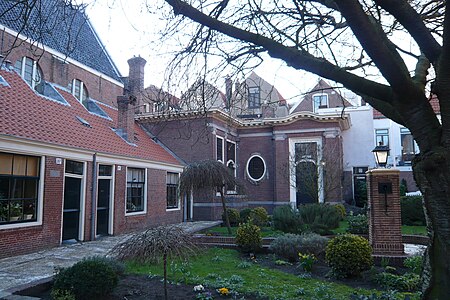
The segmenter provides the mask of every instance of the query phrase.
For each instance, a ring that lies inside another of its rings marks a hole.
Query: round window
[[[266,171],[266,166],[264,161],[261,156],[255,155],[249,158],[247,165],[247,172],[249,176],[252,180],[257,181],[261,180],[264,176]]]

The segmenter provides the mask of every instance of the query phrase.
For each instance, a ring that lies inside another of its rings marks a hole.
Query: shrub
[[[245,222],[249,221],[250,217],[250,212],[251,214],[252,209],[248,208],[245,208],[243,209],[239,212],[240,216],[240,222],[243,223],[247,223]]]
[[[368,234],[369,230],[368,217],[365,215],[357,215],[355,216],[348,216],[347,221],[348,221],[348,225],[347,232],[354,234]]]
[[[281,231],[285,233],[301,233],[303,229],[303,225],[301,220],[299,214],[293,210],[291,206],[286,205],[284,206],[280,206],[275,208],[273,212],[273,217],[272,215],[273,220],[274,228]]]
[[[232,226],[234,227],[239,225],[240,221],[240,215],[238,209],[228,208],[225,210],[228,212],[228,216],[230,224],[230,226]],[[225,213],[222,213],[222,219],[225,225],[226,222]]]
[[[357,180],[355,183],[355,205],[358,207],[366,207],[367,205],[367,183],[364,181]]]
[[[333,207],[337,210],[340,215],[342,221],[345,218],[346,214],[346,210],[344,205],[340,203],[336,204]]]
[[[317,234],[311,233],[299,235],[293,234],[286,234],[275,239],[270,245],[270,250],[278,256],[287,259],[291,262],[294,262],[298,260],[298,253],[300,252],[306,254],[312,254],[317,257],[321,256],[324,252],[327,244],[328,243],[328,239]]]
[[[237,230],[236,235],[236,244],[240,247],[242,251],[247,252],[255,252],[262,248],[262,241],[260,229],[257,225],[248,222],[246,223],[240,224]]]
[[[406,179],[403,178],[400,183],[399,190],[400,188],[400,196],[405,196],[408,191],[407,187],[407,183]]]
[[[404,266],[411,270],[414,273],[420,275],[423,267],[423,256],[417,255],[415,256],[411,256],[405,259],[404,262]]]
[[[313,232],[320,234],[332,234],[331,230],[339,227],[339,223],[341,219],[340,213],[331,205],[315,203],[316,204],[308,204],[299,206],[300,217],[304,225],[306,225],[306,228]]]
[[[250,213],[250,219],[252,219],[253,223],[254,224],[261,227],[267,225],[269,220],[269,217],[266,209],[262,207],[257,207],[253,209],[252,209]]]
[[[412,273],[406,273],[402,275],[399,275],[386,272],[382,272],[376,276],[376,282],[385,288],[400,291],[409,292],[413,292],[419,290],[420,280],[420,276],[416,274]]]
[[[362,271],[367,270],[373,265],[372,249],[367,240],[361,237],[351,234],[342,234],[344,235],[339,235],[330,240],[326,248],[326,261],[331,268],[334,275],[338,277],[347,277],[358,276]]]
[[[69,295],[73,295],[75,299],[94,299],[101,298],[111,293],[118,283],[118,275],[115,268],[110,263],[108,259],[97,257],[91,257],[83,260],[68,268],[62,269],[55,275],[52,293],[60,298],[71,299]]]
[[[426,224],[424,212],[423,207],[422,196],[405,196],[401,198],[401,211],[402,223],[403,225],[422,226]]]

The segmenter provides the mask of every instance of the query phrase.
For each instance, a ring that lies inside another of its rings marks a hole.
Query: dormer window
[[[260,94],[260,90],[259,87],[249,87],[248,90],[248,107],[249,109],[256,108],[260,108],[261,104]]]
[[[326,94],[322,94],[318,95],[313,95],[313,104],[314,112],[317,112],[319,108],[320,109],[324,108],[328,108],[328,95]]]
[[[43,74],[37,62],[31,58],[27,57],[24,57],[16,61],[15,65],[15,69],[22,78],[29,84],[31,88],[37,91],[42,94],[43,90]]]
[[[84,84],[81,80],[77,79],[74,79],[72,84],[72,88],[71,91],[75,98],[76,97],[81,103],[85,104],[89,98],[88,92]]]

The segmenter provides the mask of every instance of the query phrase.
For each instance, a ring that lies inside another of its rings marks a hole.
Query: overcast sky
[[[158,32],[164,24],[156,14],[151,14],[142,6],[141,1],[114,0],[102,1],[89,0],[84,2],[90,3],[87,12],[91,22],[122,75],[126,76],[128,72],[127,60],[135,55],[139,55],[147,60],[145,71],[145,86],[152,84],[159,87],[163,86],[165,68],[171,56],[164,54],[175,49],[165,48],[158,40]],[[317,76],[285,66],[283,62],[269,58],[255,70],[258,75],[275,86],[284,97],[291,103],[300,100],[303,96],[302,94],[314,87],[318,80]],[[218,88],[224,91],[224,82],[216,82]]]

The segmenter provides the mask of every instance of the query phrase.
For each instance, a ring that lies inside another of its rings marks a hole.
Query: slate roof
[[[83,12],[65,4],[63,0],[40,0],[30,1],[0,0],[0,24],[1,24],[25,36],[65,55],[114,79],[121,82],[119,71],[112,61],[86,16]],[[32,9],[23,3],[35,3]],[[29,14],[28,20],[23,16]]]
[[[110,120],[88,112],[82,104],[67,91],[57,88],[58,92],[65,98],[69,105],[65,105],[59,102],[50,100],[35,93],[23,79],[14,71],[0,70],[0,76],[4,78],[9,85],[0,85],[0,136],[5,135],[52,144],[126,157],[145,159],[149,161],[180,165],[179,161],[152,140],[136,122],[135,131],[136,135],[135,146],[129,144],[116,134],[111,128],[116,127],[117,110],[109,106],[98,103],[101,107],[113,120]],[[89,123],[91,127],[84,126],[77,117],[81,117]]]

